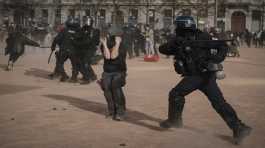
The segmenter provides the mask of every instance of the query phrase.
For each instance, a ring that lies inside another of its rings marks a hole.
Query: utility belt
[[[217,79],[220,80],[225,78],[225,73],[224,73],[222,64],[218,63],[219,64],[213,63],[209,63],[205,66],[206,67],[197,72],[199,73],[210,72],[214,72],[216,76]],[[174,65],[175,71],[179,74],[185,75],[191,73],[189,74],[193,74],[192,71],[196,71],[195,69],[191,70],[187,69],[187,65],[185,65],[185,63],[181,60],[175,60]],[[189,71],[191,72],[188,72]]]
[[[209,72],[214,72],[216,77],[216,79],[221,80],[225,78],[226,76],[223,70],[223,65],[219,63],[218,64],[214,63],[208,63],[206,67],[206,71]]]

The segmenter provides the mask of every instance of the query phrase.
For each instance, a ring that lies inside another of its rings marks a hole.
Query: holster
[[[179,60],[175,60],[174,65],[175,71],[179,74],[184,74],[185,73],[185,69],[183,61]]]
[[[219,64],[213,63],[208,63],[207,66],[207,71],[214,72],[218,71],[222,71],[223,69],[223,68],[222,64],[218,63]]]
[[[215,72],[215,75],[218,80],[221,80],[225,78],[226,76],[223,70],[223,68],[222,64],[218,63],[219,64],[212,63],[208,63],[207,68],[208,71],[211,72]]]

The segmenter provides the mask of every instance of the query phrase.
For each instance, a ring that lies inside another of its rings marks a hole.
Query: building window
[[[56,9],[56,15],[55,13],[56,17],[61,17],[61,9]]]
[[[98,20],[97,24],[99,27],[100,28],[102,29],[105,25],[106,21],[105,22],[106,10],[104,9],[101,9],[97,12]]]
[[[85,16],[91,16],[91,12],[90,9],[86,9],[88,10],[85,10]]]
[[[138,20],[138,9],[130,9],[130,14],[128,19],[128,23],[131,24],[137,24]]]
[[[106,13],[105,9],[100,9],[99,12],[99,17],[101,18],[105,18]]]
[[[34,18],[35,16],[35,11],[36,10],[32,9],[30,11],[30,18]]]
[[[225,16],[225,12],[226,10],[225,5],[221,4],[220,5],[218,8],[218,15],[217,13],[218,17],[220,17],[224,18]]]
[[[61,24],[61,9],[56,9],[55,16],[55,24],[58,25],[56,24]]]
[[[43,23],[48,23],[48,9],[42,9],[42,20],[41,18],[42,22]]]
[[[130,9],[130,15],[133,19],[137,20],[138,18],[138,9]]]
[[[75,10],[73,9],[69,9],[69,16],[75,17]]]
[[[155,10],[154,9],[150,9],[148,14],[149,18],[149,22],[148,23],[152,25],[154,25],[155,21]]]
[[[48,16],[48,10],[46,9],[42,9],[42,17],[47,18]]]
[[[165,9],[164,12],[164,16],[168,18],[172,18],[173,16],[173,14],[172,9]]]
[[[262,16],[262,15],[261,11],[254,10],[253,12],[252,10],[252,19],[255,20],[261,20]]]
[[[165,9],[164,12],[164,19],[163,17],[164,28],[168,28],[170,25],[171,27],[171,25],[173,21],[173,13],[172,9]]]

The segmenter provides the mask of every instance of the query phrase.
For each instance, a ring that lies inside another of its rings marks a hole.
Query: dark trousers
[[[83,76],[84,79],[87,80],[93,80],[97,79],[97,77],[90,63],[91,62],[89,62],[85,59],[81,59],[80,64],[80,71]]]
[[[72,68],[72,79],[76,79],[78,74],[78,70],[80,66],[77,64],[81,63],[77,61],[79,61],[77,57],[77,56],[66,51],[59,51],[59,53],[58,70],[62,76],[67,76],[66,71],[65,73],[64,65],[65,61],[69,58],[71,62]]]
[[[175,107],[176,114],[177,114],[181,117],[185,102],[185,96],[198,89],[206,95],[212,106],[215,110],[222,118],[231,129],[235,129],[240,123],[240,121],[235,111],[231,106],[232,105],[228,104],[224,98],[222,93],[216,82],[216,78],[214,74],[208,74],[204,76],[186,76],[170,91],[169,96],[169,103],[175,103]],[[170,109],[169,112],[170,114]]]
[[[141,45],[140,47],[139,42],[135,41],[137,42],[134,42],[134,52],[136,57],[139,57],[140,55],[140,49]]]
[[[102,75],[102,82],[104,91],[104,95],[106,99],[108,106],[108,114],[111,115],[115,116],[116,114],[120,115],[124,115],[125,113],[126,107],[126,103],[124,94],[122,88],[125,84],[125,75],[127,75],[123,72],[118,72],[108,73],[104,72]]]
[[[128,43],[127,47],[128,47],[127,51],[128,51],[129,58],[133,58],[133,44],[132,43]]]

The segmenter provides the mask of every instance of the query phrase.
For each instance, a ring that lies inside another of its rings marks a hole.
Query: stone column
[[[252,13],[251,9],[248,13],[244,13],[246,14],[246,27],[251,33],[252,29],[251,31],[252,21]]]
[[[225,14],[225,31],[231,30],[231,19],[232,15],[231,10],[227,8]]]

